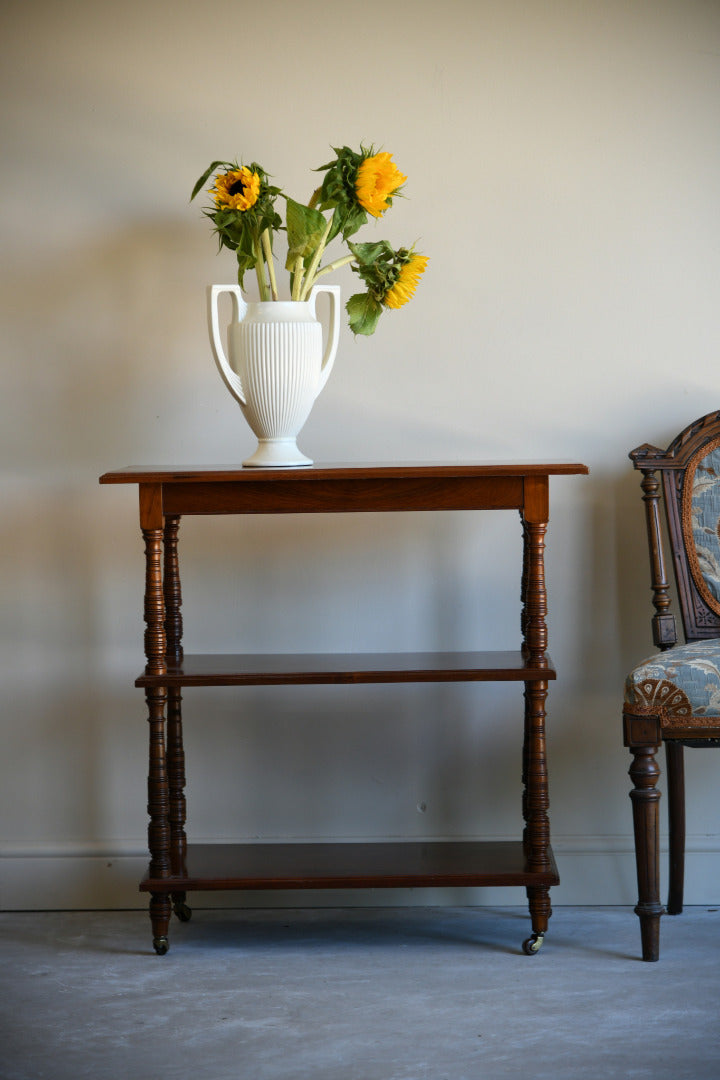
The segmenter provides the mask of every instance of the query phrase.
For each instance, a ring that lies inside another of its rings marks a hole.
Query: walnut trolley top
[[[526,953],[535,954],[542,943],[550,914],[549,887],[559,881],[550,845],[548,782],[545,749],[545,698],[555,672],[547,653],[544,547],[549,513],[549,477],[588,473],[586,465],[567,462],[509,462],[316,465],[299,469],[251,469],[234,466],[130,467],[102,475],[101,484],[138,484],[140,497],[140,524],[145,543],[145,669],[135,682],[145,690],[150,728],[148,791],[150,865],[140,889],[149,892],[154,948],[165,953],[172,909],[183,921],[191,916],[185,901],[188,890],[379,887],[438,885],[522,885],[528,894],[533,935],[522,944]],[[525,685],[522,764],[524,831],[518,842],[291,843],[212,845],[186,842],[185,768],[180,695],[182,687],[302,684],[519,681]],[[523,539],[520,640],[516,651],[370,654],[305,654],[187,655],[183,652],[178,536],[183,515],[387,512],[391,511],[514,510],[520,513]]]
[[[354,512],[361,511],[525,508],[529,492],[546,486],[550,475],[570,475],[589,472],[585,465],[567,462],[542,463],[505,461],[469,463],[342,464],[316,465],[300,469],[251,469],[234,466],[132,467],[106,473],[99,479],[102,484],[135,483],[155,489],[161,485],[163,493],[162,513],[171,514]]]

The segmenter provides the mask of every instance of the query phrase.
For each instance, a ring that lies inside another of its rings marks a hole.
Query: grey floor
[[[547,940],[537,957],[526,957],[519,949],[529,927],[525,908],[412,908],[248,911],[196,910],[189,924],[173,923],[170,953],[160,958],[151,951],[149,920],[144,912],[0,914],[0,1077],[4,1080],[110,1080],[202,1077],[208,1080],[458,1080],[599,1078],[697,1080],[720,1077],[720,914],[717,909],[689,908],[682,916],[663,919],[660,963],[640,962],[637,919],[629,908],[559,908],[555,910]]]

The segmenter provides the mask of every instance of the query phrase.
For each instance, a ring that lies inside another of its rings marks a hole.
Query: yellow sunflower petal
[[[401,269],[397,280],[394,284],[386,293],[382,301],[385,306],[392,309],[396,309],[402,306],[410,300],[425,269],[429,260],[427,256],[413,255],[410,259]]]
[[[391,154],[384,152],[365,158],[359,166],[355,184],[355,193],[360,206],[375,218],[379,217],[388,207],[388,198],[403,184],[407,177],[401,173],[391,159]]]
[[[218,209],[227,208],[243,211],[247,210],[257,202],[260,191],[260,178],[258,174],[252,172],[246,166],[217,176],[213,187],[210,192]]]

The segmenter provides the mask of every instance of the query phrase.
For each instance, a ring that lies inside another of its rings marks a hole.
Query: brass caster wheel
[[[189,922],[192,916],[192,910],[185,902],[174,903],[173,909],[174,913],[179,920],[184,923]]]
[[[153,939],[153,946],[157,955],[164,955],[168,952],[169,946],[167,937],[159,937]]]
[[[533,933],[532,936],[524,941],[522,947],[524,954],[531,956],[536,955],[542,946],[544,939],[544,935],[542,934]]]

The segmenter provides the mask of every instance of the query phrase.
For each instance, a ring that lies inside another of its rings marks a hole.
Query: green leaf
[[[236,250],[238,266],[238,283],[243,287],[243,278],[246,271],[254,269],[257,261],[257,254],[252,242],[252,238],[246,233],[240,237]]]
[[[327,226],[327,220],[321,212],[299,203],[286,196],[287,210],[287,221],[288,252],[286,266],[287,270],[292,270],[298,258],[302,258],[304,263],[309,260],[317,249]]]
[[[275,211],[273,203],[270,197],[262,197],[260,201],[248,213],[254,212],[254,218],[257,234],[261,235],[266,229],[272,232],[282,229],[282,221],[278,213]]]
[[[359,204],[354,203],[344,207],[338,207],[337,212],[340,222],[340,230],[342,233],[342,239],[346,241],[368,222],[367,213]]]
[[[359,166],[368,152],[362,146],[359,154],[345,146],[341,148],[335,148],[336,160],[327,164],[316,171],[327,171],[319,191],[319,208],[324,211],[332,209],[334,213],[330,239],[341,232],[344,242],[367,222],[367,214],[358,203],[355,191],[355,180]]]
[[[367,293],[353,295],[345,305],[349,320],[349,326],[353,333],[369,336],[373,334],[383,309],[380,303]]]
[[[383,256],[387,259],[392,257],[393,253],[393,249],[387,241],[379,241],[377,242],[370,242],[348,245],[359,264],[363,266],[370,266],[374,264]]]
[[[227,166],[228,169],[233,167],[231,163],[218,160],[213,162],[196,182],[191,194],[190,201],[192,201],[205,184],[213,172],[220,166]]]

